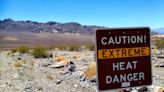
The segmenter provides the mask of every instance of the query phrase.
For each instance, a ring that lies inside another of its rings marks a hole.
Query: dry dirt
[[[12,48],[24,45],[33,47],[34,46],[38,45],[47,46],[53,46],[70,45],[79,45],[92,44],[94,40],[94,39],[93,35],[84,35],[72,33],[57,33],[59,34],[53,33],[39,33],[23,32],[0,32],[0,48]]]

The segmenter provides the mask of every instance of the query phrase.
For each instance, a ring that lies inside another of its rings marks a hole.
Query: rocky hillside
[[[92,26],[82,25],[78,23],[75,22],[63,23],[56,22],[50,21],[46,23],[41,23],[28,20],[26,21],[15,21],[11,19],[3,19],[5,20],[0,20],[0,31],[14,31],[19,32],[21,31],[34,32],[38,33],[43,32],[58,33],[62,33],[66,32],[71,33],[83,33],[85,34],[94,33],[95,30],[100,28],[101,29],[106,27],[94,26]]]

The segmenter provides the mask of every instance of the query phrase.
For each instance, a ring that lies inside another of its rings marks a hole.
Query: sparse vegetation
[[[96,75],[96,62],[94,61],[91,63],[90,64],[87,70],[84,72],[87,79],[91,79],[92,77]]]
[[[12,48],[11,53],[16,53],[17,51],[17,49],[13,49]]]
[[[46,53],[46,49],[43,47],[38,47],[34,48],[34,49],[32,53],[32,55],[36,58],[47,58],[48,56]]]
[[[164,39],[159,39],[161,40],[156,41],[155,45],[156,45],[158,49],[163,48],[164,48]]]
[[[26,62],[21,60],[22,61],[16,61],[14,64],[15,67],[20,67],[24,64],[26,64]]]
[[[58,48],[60,50],[66,50],[67,47],[65,46],[56,46],[56,48]]]
[[[33,66],[37,63],[35,61],[32,61],[31,65]]]
[[[22,46],[18,48],[18,50],[19,52],[24,54],[25,53],[29,53],[29,48],[26,46]]]
[[[86,46],[86,50],[87,49],[91,51],[94,51],[95,49],[95,48],[94,44],[90,44]]]
[[[75,45],[73,46],[69,46],[69,50],[72,51],[78,51],[80,47],[81,46]]]

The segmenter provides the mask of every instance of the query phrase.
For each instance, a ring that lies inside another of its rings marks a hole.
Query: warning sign
[[[133,87],[141,86],[146,85],[150,85],[152,82],[151,62],[150,45],[150,32],[149,28],[127,28],[123,29],[115,29],[97,30],[96,33],[96,51],[97,59],[98,85],[98,89],[101,90],[106,90],[122,88]]]

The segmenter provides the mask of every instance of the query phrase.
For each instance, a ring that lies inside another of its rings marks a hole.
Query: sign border
[[[152,50],[151,43],[152,43],[151,40],[151,29],[148,27],[120,27],[118,28],[112,28],[102,29],[98,29],[94,32],[95,40],[96,41],[95,44],[95,53],[96,57],[95,55],[96,63],[96,74],[97,86],[98,92],[106,92],[119,90],[123,90],[133,88],[142,87],[147,86],[151,86],[153,84],[153,80],[152,75],[153,75],[152,68],[152,53],[151,48]],[[150,60],[151,64],[150,62],[151,68],[151,83],[147,85],[136,86],[123,88],[110,89],[106,90],[100,90],[99,87],[98,72],[98,63],[97,48],[97,40],[96,35],[97,31],[101,31],[99,30],[103,31],[116,30],[120,30],[122,29],[126,30],[127,29],[149,29],[150,41],[150,45],[149,43],[150,47]]]

